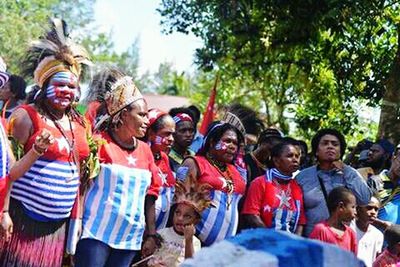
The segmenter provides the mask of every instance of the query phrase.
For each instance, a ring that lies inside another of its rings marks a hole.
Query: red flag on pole
[[[219,75],[217,74],[213,88],[209,99],[208,104],[205,111],[204,111],[202,123],[199,132],[203,135],[205,135],[208,127],[211,122],[213,121],[215,116],[214,111],[215,100],[216,94],[216,90],[219,78]]]

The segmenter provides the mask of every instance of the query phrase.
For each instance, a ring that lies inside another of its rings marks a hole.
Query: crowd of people
[[[220,119],[211,123],[203,136],[197,129],[201,113],[195,106],[179,107],[166,111],[155,108],[149,109],[146,100],[129,76],[114,67],[105,68],[93,77],[89,87],[86,114],[81,114],[75,109],[81,95],[79,84],[86,66],[91,64],[87,52],[68,37],[65,22],[53,19],[51,30],[30,45],[23,63],[24,73],[32,78],[35,85],[27,98],[25,91],[26,84],[23,78],[7,72],[5,62],[0,60],[0,99],[3,103],[0,130],[1,161],[0,194],[1,223],[0,260],[1,266],[165,266],[177,266],[202,248],[233,236],[245,229],[262,227],[282,231],[333,244],[353,253],[368,266],[398,266],[400,259],[400,149],[386,139],[374,141],[363,140],[346,155],[345,137],[336,129],[320,129],[312,139],[310,153],[306,141],[284,136],[277,128],[267,128],[252,108],[237,104],[227,106]]]

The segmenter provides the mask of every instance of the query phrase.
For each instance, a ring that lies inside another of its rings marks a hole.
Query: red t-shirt
[[[332,230],[326,221],[315,225],[313,230],[308,238],[319,240],[328,243],[335,244],[343,249],[348,250],[352,252],[357,256],[357,240],[356,233],[349,227],[345,225],[345,230],[342,236],[340,236]]]
[[[159,160],[155,160],[155,163],[158,167],[160,171],[160,177],[162,181],[162,187],[174,187],[176,181],[172,171],[169,164],[169,159],[167,154],[163,152],[160,152],[161,157]]]
[[[151,182],[150,186],[147,191],[147,195],[152,195],[158,197],[160,187],[162,183],[159,174],[159,170],[156,164],[155,164],[153,155],[149,146],[145,143],[137,139],[138,144],[135,150],[127,150],[122,148],[114,142],[107,132],[102,132],[95,136],[95,138],[104,139],[106,142],[106,144],[101,145],[99,149],[99,158],[101,164],[119,165],[123,166],[130,167],[132,171],[136,169],[139,170],[147,170],[151,172]],[[133,175],[131,173],[126,176]]]
[[[304,210],[302,189],[294,179],[291,180],[287,183],[279,183],[275,177],[272,181],[268,181],[264,175],[256,178],[251,184],[247,193],[247,194],[241,214],[247,214],[260,216],[267,228],[273,228],[277,230],[281,230],[295,232],[297,225],[304,225],[306,221]]]

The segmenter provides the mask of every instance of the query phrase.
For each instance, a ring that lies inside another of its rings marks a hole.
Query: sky
[[[139,74],[145,73],[146,71],[155,72],[160,64],[164,62],[171,62],[177,71],[191,71],[195,68],[193,64],[194,54],[196,48],[201,47],[202,41],[193,35],[187,35],[179,33],[175,33],[168,35],[161,33],[162,28],[160,25],[161,16],[157,13],[156,9],[159,5],[160,0],[97,0],[95,7],[95,21],[99,31],[107,32],[111,31],[116,50],[118,52],[123,52],[129,48],[136,38],[139,38]]]

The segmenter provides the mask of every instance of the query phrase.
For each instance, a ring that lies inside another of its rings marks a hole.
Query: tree
[[[330,126],[337,127],[346,133],[354,132],[357,127],[357,118],[353,106],[355,100],[361,98],[366,99],[369,105],[378,105],[387,92],[394,91],[395,77],[400,77],[395,68],[398,35],[397,30],[399,7],[397,1],[370,1],[360,0],[352,1],[318,0],[304,1],[270,1],[254,0],[210,1],[181,1],[163,0],[159,10],[163,17],[162,22],[167,32],[177,31],[186,33],[190,31],[204,40],[204,47],[197,51],[197,63],[203,70],[218,69],[229,79],[231,84],[250,85],[242,87],[225,87],[224,90],[234,90],[233,96],[240,95],[248,95],[249,88],[254,89],[261,100],[266,101],[267,113],[275,113],[278,120],[283,118],[284,114],[291,111],[295,113],[295,121],[307,135],[321,127]],[[392,136],[396,125],[391,119],[391,130],[384,133],[388,136]],[[287,118],[278,122],[284,125]],[[383,115],[390,113],[382,111]]]
[[[139,84],[141,80],[137,76],[137,71],[139,58],[138,51],[138,40],[136,40],[127,51],[120,53],[116,53],[111,34],[104,33],[96,31],[93,24],[94,13],[93,8],[95,0],[75,0],[71,1],[59,0],[23,0],[15,1],[8,0],[0,2],[0,9],[2,13],[0,20],[1,25],[7,25],[0,28],[0,47],[1,55],[5,60],[8,66],[8,70],[13,73],[20,74],[20,63],[26,51],[29,41],[37,39],[45,31],[49,18],[56,17],[62,18],[67,22],[68,28],[72,38],[86,47],[91,57],[92,61],[96,63],[96,67],[101,66],[104,64],[115,65],[127,72],[127,74],[133,76]]]

